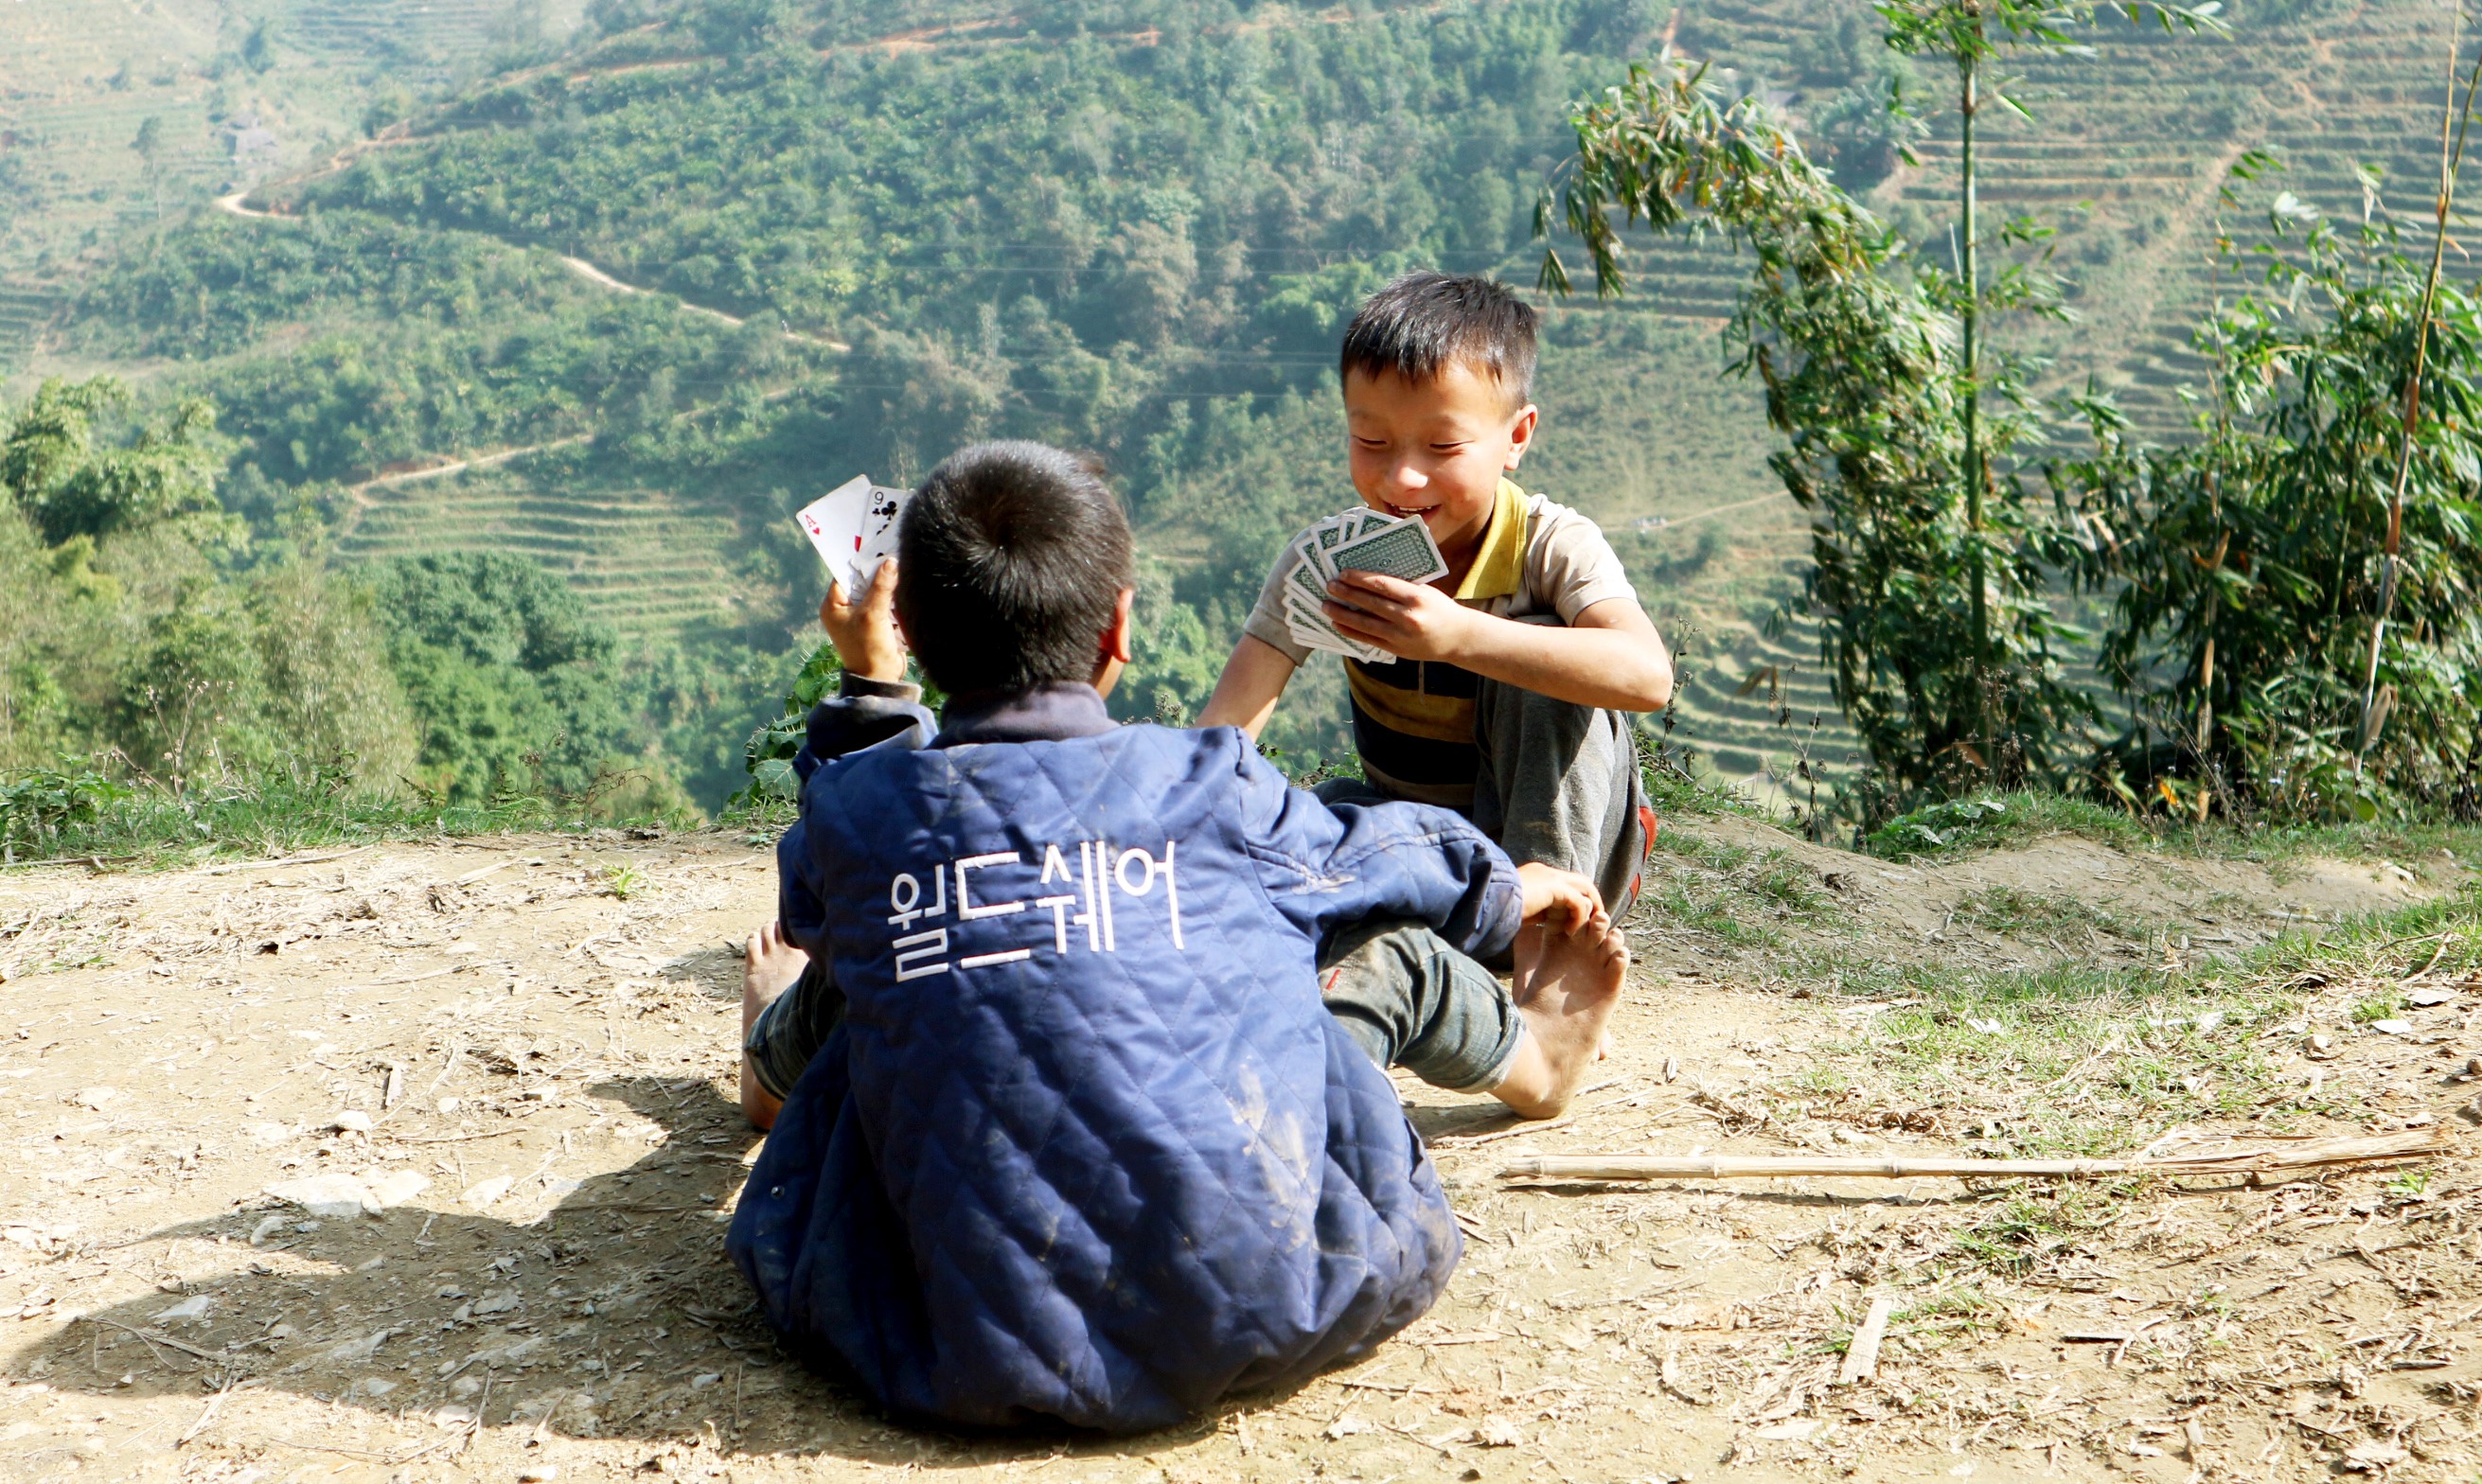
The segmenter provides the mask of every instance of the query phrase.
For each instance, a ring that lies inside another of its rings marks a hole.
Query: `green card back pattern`
[[[1430,581],[1444,570],[1424,527],[1418,522],[1406,522],[1336,549],[1330,558],[1339,570],[1369,570],[1413,582]]]

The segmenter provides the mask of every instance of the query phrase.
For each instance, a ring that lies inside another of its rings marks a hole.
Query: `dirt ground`
[[[510,837],[147,875],[50,867],[0,876],[0,1477],[231,1480],[855,1478],[913,1471],[1065,1480],[1966,1478],[2471,1478],[2482,1457],[2478,1171],[2459,1156],[2416,1179],[2382,1171],[2257,1189],[2223,1180],[2140,1191],[2014,1265],[1960,1259],[2014,1206],[1957,1180],[1796,1179],[1564,1186],[1499,1179],[1512,1153],[1929,1152],[1977,1148],[1969,1109],[1914,1105],[1859,1030],[1888,1006],[1788,985],[1786,956],[1822,935],[1854,963],[2189,959],[2438,890],[2446,866],[2136,860],[2066,836],[1939,867],[1888,865],[1728,821],[1701,823],[1631,927],[1640,961],[1598,1084],[1558,1124],[1519,1126],[1488,1102],[1402,1084],[1464,1217],[1469,1247],[1441,1307],[1360,1365],[1153,1438],[963,1440],[900,1429],[778,1356],[722,1252],[723,1225],[757,1142],[730,1103],[741,939],[773,910],[774,869],[762,843],[736,835]],[[2242,1039],[2264,1078],[2328,1090],[2311,1130],[2442,1124],[2466,1131],[2464,1068],[2482,984],[2416,973],[2411,1004],[2385,1033],[2314,1007],[2294,1024],[2194,1029]],[[1725,943],[1676,913],[1769,871],[1782,919]],[[1874,1377],[1837,1385],[1839,1353],[1875,1294],[1899,1300]],[[2093,907],[2009,933],[1989,928],[1994,888]]]

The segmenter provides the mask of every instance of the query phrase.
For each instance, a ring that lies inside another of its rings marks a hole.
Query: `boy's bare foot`
[[[744,1043],[759,1014],[797,981],[808,963],[807,953],[785,941],[779,924],[771,922],[748,941],[745,949],[745,968],[741,1024]],[[782,1104],[758,1082],[745,1051],[741,1064],[740,1090],[742,1106],[753,1124],[761,1128],[769,1128]]]
[[[1566,935],[1545,931],[1533,940],[1519,939],[1517,1005],[1528,1034],[1510,1072],[1493,1095],[1524,1117],[1550,1118],[1564,1111],[1602,1051],[1605,1025],[1619,997],[1629,959],[1624,937],[1609,926]]]

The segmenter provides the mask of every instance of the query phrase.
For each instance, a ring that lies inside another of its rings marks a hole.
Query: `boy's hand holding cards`
[[[1325,615],[1322,604],[1334,600],[1326,589],[1344,570],[1369,570],[1415,584],[1433,582],[1449,570],[1425,522],[1416,517],[1396,517],[1359,508],[1329,518],[1302,533],[1293,548],[1299,559],[1291,570],[1286,599],[1288,628],[1295,640],[1309,649],[1338,653],[1370,664],[1387,664],[1396,658],[1391,653],[1338,630]]]
[[[850,601],[858,601],[885,559],[895,556],[899,519],[911,491],[874,485],[866,475],[858,475],[800,511],[796,518]]]

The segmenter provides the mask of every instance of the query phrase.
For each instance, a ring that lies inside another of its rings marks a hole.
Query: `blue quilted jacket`
[[[1238,730],[1113,726],[1090,686],[1057,686],[949,717],[935,738],[927,712],[896,702],[840,698],[813,714],[799,820],[779,850],[787,935],[832,961],[846,1018],[791,1093],[745,1189],[727,1242],[779,1334],[811,1361],[847,1373],[894,1413],[960,1424],[1065,1423],[1123,1433],[1175,1424],[1235,1391],[1286,1383],[1364,1353],[1427,1311],[1446,1283],[1462,1245],[1436,1174],[1387,1078],[1323,1010],[1314,974],[1318,944],[1334,928],[1372,915],[1424,920],[1477,954],[1502,947],[1518,927],[1519,892],[1508,859],[1457,815],[1408,804],[1331,808],[1289,785]]]

